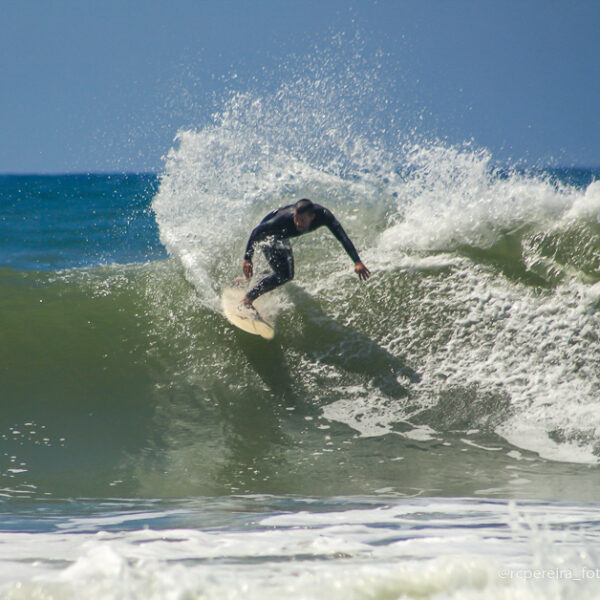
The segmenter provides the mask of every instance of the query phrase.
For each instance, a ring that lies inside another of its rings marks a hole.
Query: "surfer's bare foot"
[[[250,313],[254,315],[258,314],[254,306],[253,305],[251,300],[246,297],[244,297],[238,305],[238,311],[242,313]]]

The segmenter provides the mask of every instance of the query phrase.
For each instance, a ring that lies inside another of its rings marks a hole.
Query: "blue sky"
[[[3,0],[0,45],[0,127],[1,131],[0,168],[1,173],[30,173],[161,170],[162,161],[179,127],[203,127],[227,90],[274,89],[285,76],[281,68],[293,57],[314,56],[314,47],[327,47],[336,36],[358,37],[366,63],[377,55],[391,103],[420,117],[421,133],[457,144],[470,139],[478,146],[488,148],[497,162],[600,166],[600,1],[464,0],[325,0],[181,1]]]

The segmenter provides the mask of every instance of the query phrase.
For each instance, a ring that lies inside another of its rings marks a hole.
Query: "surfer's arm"
[[[255,245],[264,239],[269,235],[271,227],[269,227],[269,223],[261,223],[256,227],[254,228],[248,240],[245,251],[244,256],[244,261],[252,262],[254,251]]]
[[[244,255],[244,262],[249,261],[251,264],[255,245],[270,236],[276,236],[281,233],[285,229],[286,221],[286,215],[282,213],[289,207],[275,210],[268,214],[252,231],[247,243]],[[289,214],[287,218],[289,221]]]
[[[341,244],[346,252],[355,264],[362,262],[354,245],[339,222],[333,215],[333,214],[325,208],[325,224],[334,236]]]
[[[245,251],[244,256],[244,262],[250,261],[251,263],[254,252],[254,246],[257,241],[256,239],[257,235],[257,230],[260,226],[253,230],[248,240]]]
[[[339,222],[329,210],[325,209],[325,223],[326,225],[334,236],[341,244],[346,252],[355,264],[355,272],[361,280],[365,280],[370,276],[370,272],[367,267],[363,264],[354,245]]]
[[[242,268],[243,273],[246,278],[246,279],[250,279],[252,277],[253,273],[253,268],[252,261],[244,258]]]
[[[258,226],[254,228],[248,240],[243,259],[242,269],[244,276],[249,280],[253,274],[253,268],[252,261],[255,245],[274,233],[276,229],[272,221],[264,220]]]
[[[259,231],[260,225],[252,231],[252,232],[248,240],[245,251],[243,261],[242,267],[243,275],[248,279],[252,278],[253,273],[252,256],[253,258],[255,244],[259,241]]]

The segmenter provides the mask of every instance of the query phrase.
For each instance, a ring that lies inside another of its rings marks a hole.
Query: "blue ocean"
[[[500,167],[487,149],[408,136],[394,145],[349,110],[345,94],[323,96],[321,79],[285,86],[271,96],[235,93],[204,126],[180,130],[159,174],[11,175],[0,176],[0,366],[1,424],[0,593],[3,598],[402,599],[596,598],[600,595],[598,493],[600,478],[600,169]],[[374,275],[360,283],[341,247],[325,229],[295,239],[296,280],[266,296],[261,309],[275,323],[276,337],[271,343],[233,328],[222,315],[220,293],[238,275],[249,232],[268,211],[306,196],[332,209]]]

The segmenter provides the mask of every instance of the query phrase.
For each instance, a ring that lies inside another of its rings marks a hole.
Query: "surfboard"
[[[245,293],[244,288],[238,287],[229,287],[224,289],[221,300],[224,314],[228,321],[240,329],[251,334],[258,335],[266,339],[272,339],[275,333],[273,325],[263,318],[257,310],[255,314],[248,312],[239,312],[238,306]]]

